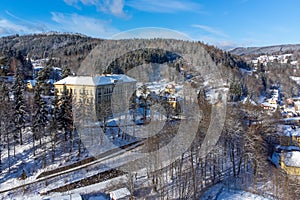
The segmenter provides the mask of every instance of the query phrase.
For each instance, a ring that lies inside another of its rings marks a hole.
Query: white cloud
[[[224,39],[215,37],[205,36],[201,35],[203,36],[198,36],[197,39],[199,41],[201,41],[205,43],[208,43],[209,45],[213,45],[219,48],[226,50],[228,50],[241,46],[241,43],[234,41],[233,41],[229,39]]]
[[[64,0],[64,1],[66,4],[74,6],[75,5],[78,3],[78,0]]]
[[[194,24],[196,25],[192,25],[192,27],[201,29],[202,30],[210,34],[223,37],[228,37],[227,35],[220,30],[212,27],[198,24]]]
[[[199,24],[195,24],[191,26],[195,28],[202,30],[201,31],[200,35],[197,35],[196,40],[198,40],[202,41],[211,45],[213,45],[226,50],[231,49],[235,47],[240,46],[239,43],[232,41],[228,35],[227,35],[222,31],[216,28],[209,26]]]
[[[123,12],[124,2],[123,0],[115,0],[109,5],[109,9],[112,14],[116,16],[125,16],[125,13]]]
[[[203,12],[200,4],[192,2],[188,0],[183,1],[179,0],[130,0],[125,4],[136,9],[143,11],[153,12],[168,13],[173,13],[179,11],[186,11]]]
[[[44,32],[48,29],[47,28],[46,26],[41,24],[27,23],[23,21],[21,22],[15,21],[17,22],[13,21],[3,18],[4,19],[0,19],[0,35],[7,35],[18,34],[22,34],[37,33]]]
[[[115,16],[122,17],[127,17],[127,16],[123,9],[124,7],[124,0],[64,0],[65,3],[69,5],[73,6],[79,9],[80,9],[80,3],[84,5],[85,6],[91,5],[96,7],[98,11],[111,14]]]
[[[97,37],[106,38],[118,32],[118,30],[110,26],[110,22],[109,21],[101,20],[95,18],[87,17],[76,14],[67,14],[52,12],[52,20],[57,23],[59,24],[61,31],[65,31],[69,32],[80,33],[90,36]]]

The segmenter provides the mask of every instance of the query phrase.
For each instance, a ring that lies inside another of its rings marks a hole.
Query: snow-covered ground
[[[240,190],[235,190],[226,188],[222,183],[221,183],[212,187],[207,191],[204,194],[201,198],[201,200],[272,200],[256,194]]]
[[[249,200],[269,200],[268,198],[264,198],[264,197],[247,192],[239,190],[227,190],[229,191],[224,190],[218,195],[216,200]]]
[[[2,165],[2,172],[0,175],[0,191],[5,190],[26,184],[31,183],[36,181],[38,176],[43,172],[55,169],[59,167],[68,165],[91,156],[92,151],[82,151],[80,159],[77,155],[77,148],[75,145],[72,152],[65,152],[62,146],[56,145],[56,158],[54,163],[52,163],[50,154],[51,148],[50,137],[45,137],[42,141],[46,143],[47,155],[47,167],[43,169],[42,166],[41,156],[44,152],[40,147],[36,151],[36,156],[33,156],[33,151],[31,137],[31,131],[28,127],[23,134],[24,145],[16,145],[16,155],[14,158],[12,147],[10,151],[10,172],[8,165],[8,156],[7,151],[2,151],[2,160],[5,161]],[[106,152],[108,151],[137,141],[136,138],[129,135],[124,139],[117,138],[118,128],[115,120],[110,120],[107,125],[113,127],[107,128],[107,134],[102,136],[102,145],[97,148],[97,154]],[[105,167],[105,162],[103,165],[95,168],[86,168],[78,173],[69,173],[70,177],[59,176],[58,179],[51,184],[51,181],[46,188],[42,188],[38,183],[35,188],[30,189],[33,194],[37,193],[61,186],[69,182],[81,179],[87,176],[90,176],[111,168]],[[88,131],[88,139],[93,139],[89,134],[97,132],[99,138],[99,129],[102,129],[96,126],[92,132],[90,128],[82,131]],[[118,164],[115,160],[111,163],[106,163],[109,166],[114,167],[128,161],[127,158],[123,158]],[[12,196],[12,192],[0,193],[0,197],[6,197],[10,194]],[[24,171],[28,177],[24,180],[19,179]],[[139,132],[142,126],[135,126],[136,131]],[[87,141],[83,140],[83,145],[87,148],[88,146]],[[122,134],[124,130],[120,129],[119,133]],[[95,144],[100,141],[94,139]],[[110,154],[111,157],[116,154]],[[37,146],[38,147],[39,142],[37,141]],[[80,133],[84,135],[84,132]]]
[[[40,174],[46,171],[55,169],[59,167],[68,165],[92,155],[103,153],[137,141],[135,134],[142,138],[143,134],[149,132],[149,127],[151,130],[151,124],[157,122],[162,124],[159,128],[163,126],[166,118],[160,113],[156,112],[152,113],[148,113],[152,115],[152,120],[150,124],[144,125],[136,125],[133,120],[132,116],[128,113],[117,116],[107,121],[107,133],[105,134],[102,132],[101,123],[88,123],[81,129],[76,130],[81,136],[83,144],[87,150],[81,153],[81,159],[76,156],[77,149],[75,145],[73,152],[68,152],[64,153],[62,149],[57,149],[59,157],[56,157],[55,163],[50,162],[49,157],[47,157],[47,167],[42,169],[41,164],[37,165],[36,157],[44,152],[40,150],[36,150],[37,156],[33,157],[33,152],[31,138],[32,132],[27,128],[23,135],[25,144],[23,146],[19,145],[16,148],[16,158],[11,157],[12,160],[11,165],[11,169],[15,169],[15,173],[8,173],[8,168],[4,168],[3,172],[0,176],[0,191],[35,182]],[[21,193],[7,192],[0,194],[0,198],[9,199],[13,198],[16,199],[38,199],[42,198],[39,194],[65,185],[99,173],[99,172],[115,168],[137,158],[136,156],[128,156],[129,151],[120,149],[120,151],[109,155],[109,159],[104,161],[97,165],[92,165],[93,163],[88,163],[87,167],[83,166],[79,166],[77,171],[72,172],[73,169],[65,171],[63,172],[69,172],[65,175],[60,175],[47,181],[47,187],[39,183],[29,187],[24,187],[24,191],[27,190],[27,193]],[[19,180],[23,169],[25,170],[27,177],[25,180]],[[114,184],[114,179],[111,179],[112,183],[101,183],[103,189],[107,188],[107,184]],[[92,186],[91,192],[99,191],[99,186]],[[126,132],[126,138],[121,138],[116,135],[121,135]],[[42,142],[49,142],[50,138],[46,137]],[[87,188],[83,188],[80,192],[89,191]],[[49,143],[47,149],[51,149],[50,143]],[[8,154],[4,154],[3,157],[6,158]],[[94,147],[93,144],[99,144]],[[144,134],[145,137],[149,136]],[[119,178],[117,182],[120,182]],[[101,133],[103,134],[100,138]]]

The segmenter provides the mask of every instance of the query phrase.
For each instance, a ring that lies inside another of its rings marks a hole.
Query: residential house
[[[277,146],[271,157],[269,158],[273,164],[277,167],[282,169],[285,173],[289,175],[293,175],[300,176],[300,152],[298,147],[298,149],[295,147],[293,148],[289,146],[279,146],[281,145]]]
[[[271,157],[271,161],[278,167],[279,167],[288,174],[291,175],[295,175],[300,176],[300,129],[298,126],[292,125],[283,125],[279,127],[279,145],[276,145],[273,153]]]
[[[175,89],[175,85],[173,84],[169,84],[171,85],[167,85],[165,88],[165,92],[171,94],[175,94],[176,90]]]
[[[289,175],[293,175],[300,176],[300,151],[283,151],[280,153],[280,157],[279,162],[281,168]]]
[[[294,108],[296,113],[299,113],[300,111],[300,102],[299,101],[295,101],[294,104]]]
[[[37,81],[35,80],[27,80],[27,87],[29,90],[33,90],[35,86]]]
[[[279,135],[280,145],[285,146],[296,146],[300,147],[300,128],[298,126],[292,125],[284,125],[282,129],[279,129]]]
[[[271,104],[267,102],[263,102],[261,105],[261,106],[264,110],[275,111],[277,109],[277,105],[275,104]]]
[[[270,98],[270,100],[269,98],[267,102],[270,104],[277,105],[277,98]]]

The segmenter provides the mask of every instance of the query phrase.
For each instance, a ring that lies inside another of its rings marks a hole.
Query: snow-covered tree
[[[58,123],[59,104],[60,100],[59,102],[58,92],[56,89],[54,92],[54,98],[51,103],[51,113],[50,111],[51,118],[49,127],[51,138],[52,157],[52,162],[54,162],[55,156],[55,147],[57,139]]]
[[[7,119],[9,111],[8,109],[9,107],[9,95],[7,86],[4,83],[1,84],[0,94],[0,98],[1,102],[0,107],[0,173],[2,170],[1,166],[2,164],[2,155],[3,149],[5,145],[4,141],[5,131],[5,130],[7,126]]]
[[[72,102],[72,95],[70,94],[69,93],[65,85],[64,84],[63,91],[60,102],[60,108],[58,112],[58,118],[57,116],[58,123],[58,127],[63,131],[65,139],[66,142],[68,133],[70,137],[72,136],[73,124]]]
[[[16,129],[16,130],[19,134],[19,141],[22,146],[23,142],[22,130],[25,126],[27,112],[26,111],[26,105],[24,97],[25,95],[25,88],[20,74],[17,74],[17,75],[12,86],[12,90],[14,98],[13,103],[14,101],[13,117],[14,115],[14,125]]]
[[[1,102],[0,107],[0,170],[1,172],[2,158],[2,149],[7,148],[8,161],[7,161],[9,169],[10,169],[10,150],[13,125],[12,123],[13,121],[13,117],[11,113],[12,109],[12,103],[9,96],[9,90],[6,84],[2,82],[0,93],[0,98]]]
[[[47,123],[48,119],[48,110],[46,106],[46,102],[44,100],[41,96],[41,89],[39,84],[37,84],[34,93],[34,116],[32,120],[33,136],[33,146],[35,141],[35,140],[39,139],[40,141],[40,147],[42,144],[42,138],[45,134],[45,127]]]
[[[73,125],[76,127],[74,127],[79,135],[78,136],[78,156],[82,155],[81,154],[81,130],[88,121],[89,115],[90,115],[89,112],[88,106],[89,108],[88,102],[89,102],[85,87],[83,87],[78,98],[77,100],[76,98],[74,105],[75,107],[73,115],[75,124]]]
[[[42,94],[47,95],[49,94],[51,89],[52,85],[48,83],[48,82],[50,78],[51,72],[51,67],[49,66],[47,66],[44,68],[40,71],[39,71],[38,75],[36,79],[42,90]]]
[[[72,74],[70,68],[69,68],[66,66],[65,66],[62,71],[62,78],[65,78]]]

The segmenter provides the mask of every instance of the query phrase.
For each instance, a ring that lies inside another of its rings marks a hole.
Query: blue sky
[[[184,33],[194,40],[201,41],[223,48],[228,48],[240,46],[259,46],[281,44],[291,44],[300,43],[300,0],[254,0],[190,0],[0,0],[0,36],[46,32],[52,31],[81,33],[89,36],[101,38],[109,38],[118,33],[132,29],[147,27],[155,27],[171,29]]]

